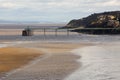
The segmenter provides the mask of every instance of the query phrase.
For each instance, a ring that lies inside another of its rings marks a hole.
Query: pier
[[[33,36],[34,34],[34,32],[42,32],[42,35],[46,36],[47,35],[51,32],[53,32],[53,35],[57,36],[61,34],[59,34],[60,32],[63,33],[68,36],[70,35],[71,30],[74,30],[72,29],[65,29],[51,28],[32,28],[29,27],[25,28],[22,32],[22,36]],[[48,32],[49,32],[49,33],[48,34]]]
[[[61,29],[57,28],[29,28],[29,27],[25,29],[22,31],[22,36],[33,36],[35,31],[37,31],[42,32],[45,37],[48,33],[46,32],[53,32],[55,36],[58,36],[59,34],[59,32],[66,33],[67,36],[69,36],[71,32],[71,34],[74,32],[80,33],[91,34],[97,34],[101,35],[108,34],[120,34],[120,28],[65,28],[63,29],[59,28]]]

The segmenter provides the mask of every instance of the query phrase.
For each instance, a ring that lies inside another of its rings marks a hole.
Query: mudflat
[[[25,43],[17,45],[14,46],[20,48],[21,48],[25,47],[23,48],[38,49],[44,53],[44,55],[42,57],[38,58],[32,62],[32,63],[20,68],[19,70],[9,74],[5,77],[4,78],[3,80],[62,80],[66,77],[71,74],[79,68],[81,64],[80,65],[77,61],[78,58],[79,60],[80,56],[75,55],[70,52],[70,51],[79,47],[84,47],[89,45],[91,44],[83,43],[70,43],[54,42],[51,43],[47,42],[43,43],[39,42],[35,42],[31,43]]]
[[[22,48],[8,47],[5,48],[0,48],[0,75],[4,74],[5,73],[20,67],[26,64],[30,61],[39,56],[43,53],[34,49]]]

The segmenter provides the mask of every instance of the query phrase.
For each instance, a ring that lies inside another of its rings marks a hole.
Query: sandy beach
[[[43,53],[38,50],[33,49],[23,48],[9,47],[3,47],[5,48],[0,48],[0,76],[3,77],[1,76],[5,74],[5,73],[13,70],[21,67],[24,65],[28,64],[28,62],[43,54]]]
[[[44,37],[39,35],[37,36],[24,37],[15,35],[16,36],[0,36],[1,45],[0,52],[0,76],[1,74],[0,80],[80,80],[109,80],[119,80],[119,73],[120,68],[119,59],[120,55],[119,54],[120,50],[119,49],[120,45],[119,38],[118,36],[111,36],[103,35],[105,36],[91,35],[69,35],[71,36],[61,35],[57,36],[57,37],[53,34],[52,36],[48,35]]]
[[[0,80],[120,80],[120,0],[0,0]]]
[[[16,47],[21,48],[21,47],[33,49],[38,49],[44,53],[43,56],[40,57],[35,60],[31,63],[27,65],[7,73],[6,76],[7,77],[2,77],[3,80],[33,80],[54,80],[59,79],[57,80],[62,80],[67,76],[73,72],[80,67],[79,63],[76,60],[80,58],[80,56],[77,56],[73,54],[72,55],[70,51],[76,48],[81,47],[87,46],[91,44],[81,44],[65,43],[40,43],[36,42],[38,43],[27,43],[16,45]]]

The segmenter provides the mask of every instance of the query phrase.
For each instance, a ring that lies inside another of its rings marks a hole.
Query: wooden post
[[[32,36],[33,34],[33,30],[29,28],[29,25],[27,28],[22,31],[22,36]]]
[[[44,36],[46,36],[46,29],[44,27],[43,31],[44,29]]]
[[[22,31],[22,36],[27,36],[27,31],[25,30]]]

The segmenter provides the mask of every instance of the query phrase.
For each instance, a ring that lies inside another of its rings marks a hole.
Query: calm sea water
[[[120,41],[120,35],[93,35],[79,34],[81,35],[77,34],[70,34],[68,37],[67,34],[61,35],[54,36],[56,35],[52,34],[54,35],[47,34],[46,36],[42,35],[27,36],[15,35],[0,35],[0,40],[4,41],[8,40],[6,41],[58,41],[73,42],[113,42]]]

